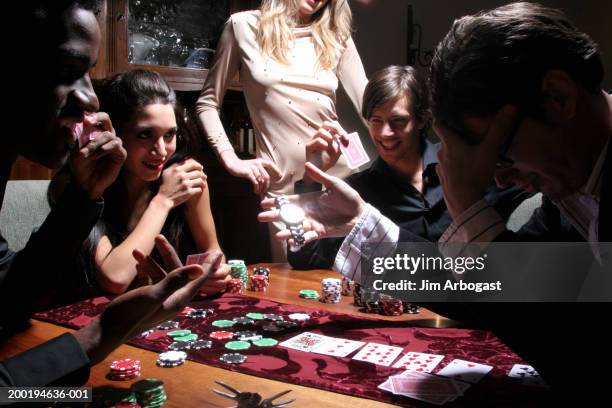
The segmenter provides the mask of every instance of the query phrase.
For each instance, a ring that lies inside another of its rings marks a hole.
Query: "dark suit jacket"
[[[83,242],[98,218],[103,208],[102,201],[92,202],[85,193],[73,187],[69,186],[38,231],[32,235],[25,248],[17,253],[10,251],[5,240],[0,235],[0,337],[7,338],[14,331],[24,326],[33,312],[33,307],[64,283],[68,277],[63,276],[66,266],[71,264],[79,251]],[[29,386],[62,385],[82,385],[89,377],[89,360],[72,335],[66,334],[4,361],[0,362],[0,385]]]

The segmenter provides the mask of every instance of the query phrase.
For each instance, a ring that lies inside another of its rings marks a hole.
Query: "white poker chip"
[[[310,315],[309,315],[305,313],[293,313],[288,315],[288,317],[292,320],[304,321],[310,319]]]
[[[183,351],[168,351],[166,352],[160,353],[158,357],[158,361],[164,362],[167,363],[173,363],[184,362],[187,356],[187,353]]]

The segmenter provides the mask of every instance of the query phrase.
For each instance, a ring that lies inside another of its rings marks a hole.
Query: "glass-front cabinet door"
[[[245,0],[114,0],[111,22],[114,26],[113,32],[115,37],[111,42],[114,58],[112,71],[119,72],[135,68],[152,69],[159,72],[178,90],[200,90],[213,59],[218,39],[225,23],[231,13],[258,7],[258,1]]]

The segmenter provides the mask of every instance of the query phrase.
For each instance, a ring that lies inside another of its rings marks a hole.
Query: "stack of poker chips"
[[[110,368],[109,379],[117,381],[124,381],[128,380],[133,379],[141,375],[141,361],[127,358],[126,359],[116,360],[111,363]]]
[[[137,400],[141,407],[156,408],[163,406],[168,398],[163,386],[163,382],[157,379],[149,378],[134,383],[131,388],[136,395]]]
[[[247,360],[247,356],[243,354],[237,353],[227,353],[220,356],[220,360],[226,363],[231,364],[239,364],[243,363]]]
[[[268,276],[264,275],[252,275],[249,277],[250,283],[250,287],[248,288],[252,291],[262,292],[266,290],[269,285]]]
[[[342,296],[352,296],[354,291],[355,282],[349,279],[345,276],[343,276],[342,279],[342,293],[341,291]]]
[[[416,314],[420,313],[420,306],[404,301],[402,303],[403,305],[404,313],[411,314]]]
[[[372,289],[362,288],[361,291],[361,302],[366,313],[379,313],[380,309],[380,297],[378,293]]]
[[[228,263],[231,269],[230,272],[231,277],[234,278],[241,279],[243,283],[243,288],[246,288],[248,283],[248,278],[249,276],[247,266],[243,260],[229,260]]]
[[[227,291],[231,293],[240,293],[242,292],[244,287],[242,279],[238,278],[233,278],[228,282],[227,287]]]
[[[361,307],[363,306],[361,295],[362,290],[362,286],[358,283],[355,283],[354,286],[353,295],[354,303],[352,303],[356,306]]]
[[[339,303],[341,298],[341,283],[340,279],[330,278],[326,278],[322,280],[322,295],[321,302],[326,303]]]
[[[253,275],[264,275],[268,277],[268,281],[270,282],[270,269],[266,267],[255,267],[253,270]]]
[[[167,368],[171,367],[175,367],[184,364],[187,356],[187,353],[183,351],[168,351],[166,352],[160,353],[156,362],[158,366]]]
[[[398,316],[403,314],[403,305],[401,300],[392,297],[387,295],[380,295],[380,307],[382,314],[390,316]]]

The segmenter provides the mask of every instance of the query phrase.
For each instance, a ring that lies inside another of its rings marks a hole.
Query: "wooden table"
[[[211,392],[212,387],[221,388],[214,384],[214,380],[220,380],[237,388],[242,391],[258,392],[262,396],[267,397],[284,390],[293,390],[288,396],[297,400],[289,407],[324,407],[328,408],[389,407],[393,405],[317,389],[295,385],[234,372],[189,361],[179,368],[165,369],[156,366],[157,353],[127,345],[123,345],[110,354],[102,363],[92,367],[88,386],[95,387],[106,386],[128,388],[132,381],[124,382],[109,381],[106,377],[110,363],[114,360],[124,358],[136,358],[142,361],[142,378],[156,377],[162,380],[169,398],[164,407],[188,408],[195,407],[230,407],[232,402]],[[281,302],[325,309],[335,312],[372,317],[372,315],[360,313],[351,303],[353,298],[343,297],[340,304],[325,304],[300,298],[297,293],[302,289],[320,290],[322,278],[339,276],[332,271],[326,270],[296,271],[284,264],[259,264],[254,266],[266,266],[271,268],[271,284],[266,292],[245,292],[245,295]],[[0,358],[9,357],[68,331],[66,328],[41,321],[33,320],[31,328],[15,336],[5,343],[0,351]],[[448,327],[455,323],[422,308],[418,315],[405,315],[394,317],[380,316],[381,319],[394,320],[406,320],[415,325],[433,327]]]

